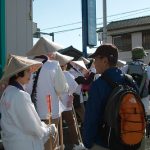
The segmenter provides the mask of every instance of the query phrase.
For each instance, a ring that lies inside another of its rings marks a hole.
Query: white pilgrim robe
[[[84,100],[83,99],[82,90],[81,92],[82,86],[82,84],[78,84],[78,85],[75,92],[73,92],[79,95],[80,95],[80,103],[83,103]],[[71,68],[69,71],[74,77],[75,78],[77,78],[79,76],[84,76],[83,73],[82,74],[79,70],[77,71]]]
[[[68,90],[68,85],[63,73],[61,69],[58,61],[52,60],[54,61],[49,60],[43,64],[39,74],[36,91],[37,91],[37,112],[41,119],[48,119],[49,115],[48,105],[47,100],[47,96],[49,96],[50,94],[51,100],[52,118],[53,119],[60,117],[61,112],[63,112],[65,108],[61,102],[59,98],[59,95],[64,92]],[[27,85],[26,86],[26,90],[31,94],[33,83],[30,83],[34,81],[29,81],[31,82]]]
[[[31,101],[30,95],[26,92],[19,89],[14,86],[9,85],[5,90],[1,98],[0,104],[1,122],[2,133],[1,134],[3,143],[5,150],[44,150],[44,143],[43,141],[44,135],[48,134],[47,126],[42,122],[41,122],[39,117],[32,102]]]
[[[75,92],[78,85],[76,81],[74,80],[74,76],[68,71],[63,71],[64,74],[68,84],[69,88],[67,92],[64,92],[63,95],[62,93],[60,97],[62,102],[65,107],[65,110],[63,111],[67,111],[72,110],[72,106],[69,106],[68,108],[67,103],[69,100],[69,95],[71,95]]]

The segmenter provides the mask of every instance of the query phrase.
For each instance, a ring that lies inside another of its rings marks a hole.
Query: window
[[[132,47],[131,41],[132,43],[131,39],[131,35],[129,32],[128,34],[124,34],[115,36],[113,36],[113,44],[114,44],[118,47],[119,51],[129,51],[133,48]]]
[[[143,31],[142,34],[142,44],[145,50],[146,48],[146,50],[150,49],[150,30],[146,30],[148,31]]]

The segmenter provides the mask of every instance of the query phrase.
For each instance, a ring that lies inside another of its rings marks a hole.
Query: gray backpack
[[[139,62],[134,63],[136,62],[134,62],[132,62],[128,64],[128,71],[127,73],[131,75],[135,81],[139,89],[139,91],[141,98],[143,98],[149,95],[148,86],[148,80],[147,73],[146,64]]]

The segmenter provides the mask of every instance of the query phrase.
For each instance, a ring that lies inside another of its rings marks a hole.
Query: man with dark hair
[[[104,113],[106,104],[111,93],[112,89],[112,88],[103,78],[102,80],[102,76],[105,76],[114,82],[116,82],[122,84],[127,82],[124,77],[121,70],[116,67],[118,59],[118,50],[116,46],[111,44],[106,44],[99,46],[96,50],[90,57],[94,58],[96,62],[94,62],[97,73],[101,74],[101,76],[96,80],[92,83],[89,93],[89,97],[86,106],[85,111],[85,115],[83,129],[83,140],[85,147],[91,150],[109,150],[108,146],[104,144],[102,134],[100,131],[100,127],[103,123]],[[133,85],[130,86],[134,86],[134,83]]]

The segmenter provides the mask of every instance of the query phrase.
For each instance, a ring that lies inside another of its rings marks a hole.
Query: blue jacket
[[[111,86],[107,83],[100,77],[92,83],[89,93],[89,97],[86,105],[84,122],[83,127],[83,141],[86,148],[90,148],[92,147],[94,143],[101,146],[105,147],[107,146],[102,143],[101,133],[99,131],[99,125],[102,124],[103,117],[105,106],[107,102],[109,96],[112,90]],[[123,75],[120,69],[119,69],[115,67],[107,70],[102,74],[105,75],[106,75],[114,81],[118,83],[126,83],[127,81],[125,80]],[[136,87],[133,82],[132,88],[133,87],[136,88]],[[128,82],[127,84],[129,84]]]

